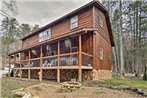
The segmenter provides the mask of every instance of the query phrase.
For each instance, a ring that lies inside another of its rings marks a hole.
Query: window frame
[[[101,46],[99,49],[99,59],[102,60],[103,60],[104,57],[102,56],[104,56],[103,49]]]
[[[78,15],[71,17],[70,20],[70,29],[74,29],[78,27]]]
[[[102,16],[100,16],[98,17],[99,25],[101,28],[104,28],[104,18],[103,20]]]
[[[41,42],[47,40],[51,38],[51,28],[48,29],[40,33],[39,34],[39,42]]]

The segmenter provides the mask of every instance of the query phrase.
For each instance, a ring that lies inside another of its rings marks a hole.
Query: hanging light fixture
[[[19,54],[17,54],[17,57],[19,57]]]
[[[35,50],[30,51],[35,55],[37,55],[37,51]]]
[[[51,51],[52,50],[50,45],[47,45],[46,48],[47,51]]]
[[[66,39],[65,41],[65,45],[67,48],[71,48],[71,40],[70,39]]]

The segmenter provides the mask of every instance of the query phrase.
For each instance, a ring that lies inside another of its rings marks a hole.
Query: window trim
[[[103,49],[101,46],[99,49],[99,59],[102,60],[103,60],[104,57],[102,56],[104,56]]]
[[[70,18],[70,29],[74,29],[78,27],[78,15],[76,15]],[[71,26],[74,25],[75,25],[76,23],[76,26]],[[75,18],[75,20],[71,20],[74,19]],[[73,21],[73,22],[72,23],[72,21]]]
[[[51,39],[52,33],[51,35],[52,31],[51,33],[51,28],[48,29],[40,33],[39,34],[39,42],[45,41],[46,40]],[[42,34],[42,35],[41,36],[41,34]]]
[[[104,20],[101,15],[100,17],[99,15],[98,20],[99,23],[98,23],[101,28],[103,29],[104,27]]]

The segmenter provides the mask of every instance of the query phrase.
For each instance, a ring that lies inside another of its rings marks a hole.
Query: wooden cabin
[[[57,82],[70,80],[75,79],[80,82],[89,79],[107,79],[111,78],[112,72],[112,48],[114,44],[110,23],[109,16],[107,11],[102,4],[95,0],[77,9],[58,19],[40,28],[28,35],[22,38],[22,48],[19,50],[9,54],[9,66],[14,70],[13,75],[9,70],[9,76],[18,77],[21,79],[23,78],[34,79],[40,79],[40,81],[46,79],[57,80]],[[14,69],[10,66],[14,65]]]

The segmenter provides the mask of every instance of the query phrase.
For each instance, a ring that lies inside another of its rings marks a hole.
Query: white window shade
[[[102,29],[104,25],[104,23],[103,18],[100,16],[99,17],[99,24]]]
[[[75,16],[71,18],[70,21],[70,29],[74,29],[74,28],[78,27],[78,16]]]
[[[103,48],[100,47],[99,52],[99,59],[102,60],[103,60]]]
[[[41,42],[47,40],[51,38],[51,29],[47,29],[49,30],[46,30],[40,33],[39,36],[39,42]]]

